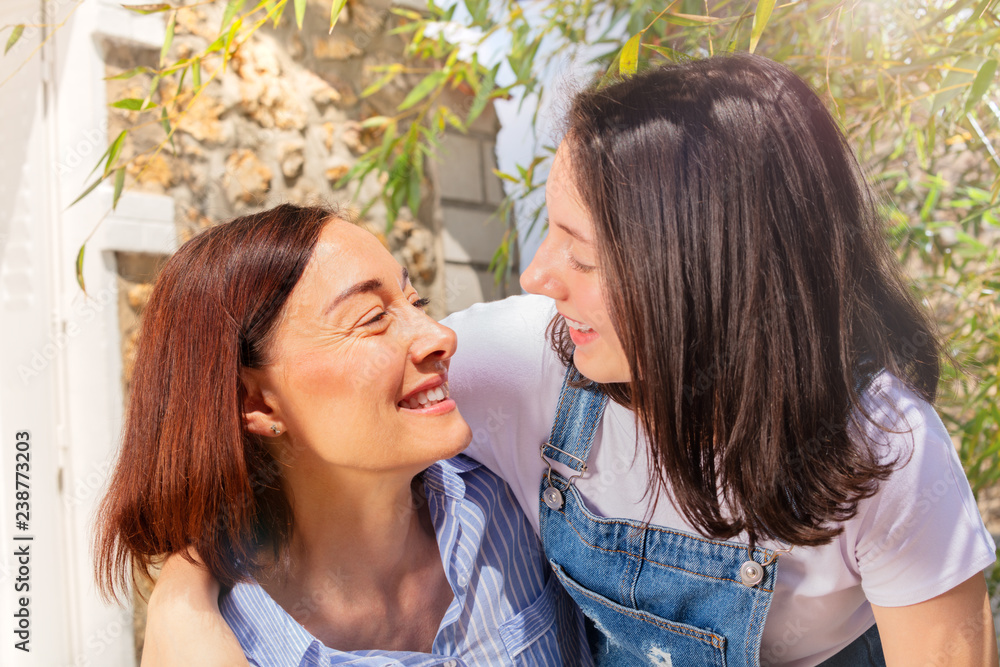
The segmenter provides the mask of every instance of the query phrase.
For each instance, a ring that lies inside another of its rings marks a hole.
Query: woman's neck
[[[286,480],[292,492],[294,523],[287,574],[260,578],[262,587],[291,615],[328,646],[342,650],[369,648],[428,651],[453,594],[445,577],[435,533],[420,481],[405,473],[372,475],[353,471],[348,475],[314,474]],[[400,635],[400,628],[413,628],[409,633]]]

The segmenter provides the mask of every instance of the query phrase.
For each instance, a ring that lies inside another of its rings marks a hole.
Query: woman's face
[[[607,309],[601,287],[601,272],[592,219],[582,202],[575,187],[569,155],[564,141],[557,152],[546,184],[546,200],[549,228],[546,238],[529,265],[521,275],[520,284],[526,291],[547,296],[555,300],[559,312],[565,319],[575,346],[574,362],[578,370],[589,379],[601,383],[627,382],[630,378],[628,363]]]
[[[290,296],[270,347],[270,365],[245,372],[272,414],[253,430],[267,436],[270,422],[274,422],[296,451],[307,454],[305,463],[331,464],[346,469],[372,471],[400,470],[418,472],[435,461],[455,455],[467,446],[472,433],[448,395],[447,370],[457,345],[454,332],[428,317],[404,270],[372,234],[350,223],[335,219],[325,226],[305,271]]]

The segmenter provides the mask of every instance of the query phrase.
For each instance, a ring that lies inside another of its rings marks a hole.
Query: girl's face
[[[577,193],[567,148],[564,141],[556,154],[546,185],[546,200],[549,228],[547,235],[530,264],[521,275],[520,285],[528,292],[547,296],[555,300],[559,313],[565,319],[575,346],[574,364],[585,377],[599,383],[627,382],[630,378],[628,363],[608,311],[601,285],[601,270],[592,219]]]
[[[418,472],[435,461],[455,455],[469,443],[471,431],[448,396],[447,369],[457,346],[454,332],[428,317],[404,270],[371,233],[349,223],[334,219],[324,228],[309,263],[290,296],[270,347],[271,363],[261,369],[245,371],[271,414],[260,433],[267,436],[271,421],[285,434],[296,455],[289,463],[318,470],[331,464],[344,471],[384,472],[393,470]]]

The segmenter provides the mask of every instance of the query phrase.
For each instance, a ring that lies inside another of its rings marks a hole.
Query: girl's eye
[[[571,255],[573,254],[568,254],[568,259],[570,264],[573,269],[584,273],[588,273],[593,271],[597,268],[594,266],[590,266],[582,264]]]

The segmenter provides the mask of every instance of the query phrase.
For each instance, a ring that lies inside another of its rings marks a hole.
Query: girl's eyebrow
[[[584,244],[592,245],[592,242],[578,232],[568,227],[561,223],[554,223],[556,227],[563,231],[572,237],[576,240]]]

